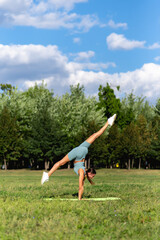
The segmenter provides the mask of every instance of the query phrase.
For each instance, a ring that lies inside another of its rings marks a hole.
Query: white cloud
[[[13,4],[13,0],[0,0],[0,10],[2,11],[13,12],[17,13],[23,11],[24,9],[26,10],[30,8],[32,3],[33,3],[33,0],[14,0],[14,2]]]
[[[82,63],[76,62],[70,62],[69,61],[68,66],[70,70],[70,72],[75,72],[79,71],[84,70],[88,71],[91,70],[95,72],[96,71],[102,71],[102,69],[108,69],[110,67],[116,67],[116,64],[112,62],[104,63],[99,63],[83,62],[84,63],[80,62]]]
[[[69,66],[70,65],[74,66],[74,69],[79,70],[86,70],[101,71],[102,69],[106,69],[110,67],[116,67],[116,64],[112,62],[102,63],[101,62],[97,63],[93,63],[91,62],[91,58],[95,57],[95,52],[90,50],[90,51],[75,53],[69,55],[74,58],[72,62],[69,62]]]
[[[160,44],[158,43],[154,43],[154,44],[148,47],[148,49],[152,49],[150,50],[155,49],[159,49],[160,48]]]
[[[53,46],[31,45],[10,45],[12,46],[4,45],[0,45],[0,76],[4,83],[11,83],[16,86],[23,88],[32,82],[41,80],[52,77],[54,78],[54,83],[55,87],[59,85],[59,81],[61,84],[70,74],[67,68],[68,61],[67,57],[62,54],[58,49],[57,46]]]
[[[75,43],[80,43],[81,41],[81,39],[79,38],[74,38],[73,41]]]
[[[84,52],[80,52],[76,54],[72,54],[73,56],[76,55],[75,56],[74,60],[77,61],[87,61],[91,58],[95,56],[95,52],[93,51],[88,51]]]
[[[68,11],[72,9],[73,9],[75,4],[80,3],[86,2],[89,0],[66,0],[68,1],[64,0],[48,0],[49,4],[51,4],[54,8],[59,9],[59,8],[63,8]]]
[[[0,8],[1,10],[5,10],[9,12],[12,12],[25,11],[26,9],[33,8],[35,11],[36,7],[37,9],[46,10],[46,6],[48,10],[52,9],[53,10],[64,9],[65,11],[69,11],[73,9],[75,4],[79,3],[83,3],[89,1],[87,0],[49,0],[43,0],[37,1],[37,3],[34,2],[34,0],[14,0],[14,4],[13,5],[13,0],[0,0]]]
[[[80,64],[81,68],[82,69],[89,70],[98,71],[102,71],[102,69],[108,69],[110,67],[116,67],[116,64],[112,62],[104,63],[95,63],[87,62],[89,63],[84,63]]]
[[[16,66],[28,64],[33,64],[39,62],[39,63],[43,61],[50,61],[51,59],[51,65],[53,60],[54,62],[56,57],[57,62],[62,62],[67,61],[67,58],[60,53],[57,46],[49,45],[46,47],[42,45],[32,45],[34,44],[26,45],[4,45],[0,44],[0,67],[3,66]]]
[[[41,85],[42,83],[42,82],[47,85],[48,88],[52,88],[53,82],[57,83],[56,82],[56,81],[54,77],[49,77],[47,78],[46,78],[42,80],[37,80],[29,81],[31,80],[26,80],[23,85],[24,88],[27,89],[31,87],[33,87],[36,85],[34,84]]]
[[[100,84],[105,85],[107,82],[114,86],[119,85],[122,93],[129,93],[133,90],[136,95],[141,95],[146,96],[149,101],[154,102],[159,96],[160,90],[160,86],[159,82],[160,78],[160,65],[152,63],[145,64],[140,68],[132,71],[110,74],[103,71],[109,67],[115,67],[115,63],[93,63],[89,61],[80,62],[80,63],[72,61],[72,62],[61,52],[59,50],[57,46],[27,45],[0,45],[0,73],[1,83],[10,83],[18,88],[23,89],[34,85],[35,83],[40,84],[42,80],[47,84],[48,88],[53,89],[56,94],[62,94],[68,90],[70,84],[75,84],[79,83],[84,85],[88,94],[93,95],[96,93]],[[88,55],[93,56],[94,52],[91,51]]]
[[[122,49],[123,50],[130,50],[136,48],[144,48],[145,43],[146,43],[145,41],[141,41],[129,40],[124,37],[124,35],[120,34],[113,33],[109,35],[106,39],[107,44],[109,49],[112,50]]]
[[[74,84],[72,85],[79,83],[84,85],[87,89],[91,89],[91,91],[95,91],[96,88],[97,90],[100,84],[101,84],[105,86],[107,81],[112,87],[112,85],[116,86],[120,85],[121,92],[124,93],[129,93],[133,90],[136,95],[139,96],[146,96],[149,101],[153,103],[154,102],[155,103],[158,97],[159,99],[160,86],[159,82],[160,76],[160,65],[150,63],[148,64],[144,64],[141,68],[131,72],[110,74],[102,72],[92,72],[94,71],[87,72],[80,70],[77,71],[70,74],[69,83],[70,84]],[[119,93],[115,91],[118,95],[119,95]]]
[[[114,29],[120,28],[127,29],[127,23],[116,23],[112,20],[110,20],[107,25],[111,27],[112,28],[116,28]]]
[[[71,29],[79,31],[87,31],[94,26],[100,24],[98,19],[96,15],[81,15],[74,12],[69,11],[74,8],[75,4],[87,2],[89,0],[46,0],[36,3],[32,0],[15,0],[13,5],[13,0],[0,0],[1,24],[5,25],[24,26],[31,26],[37,28],[55,29],[64,28]]]
[[[160,56],[158,56],[154,58],[155,61],[159,61],[160,60]]]

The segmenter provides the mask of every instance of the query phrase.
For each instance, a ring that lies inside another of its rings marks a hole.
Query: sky
[[[97,96],[99,85],[106,86],[107,82],[113,88],[117,97],[122,98],[127,94],[132,92],[139,97],[145,97],[149,103],[155,105],[160,95],[160,0],[13,0],[0,0],[0,83],[8,83],[18,87],[18,89],[24,91],[36,84],[41,84],[43,80],[49,90],[53,89],[54,95],[60,96],[70,90],[70,85],[74,85],[78,84],[83,85],[87,96]],[[120,86],[120,91],[116,91],[116,86]]]

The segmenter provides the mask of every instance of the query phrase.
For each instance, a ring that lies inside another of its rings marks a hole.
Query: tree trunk
[[[49,161],[45,160],[45,168],[46,172],[49,167]]]
[[[68,162],[68,169],[72,168],[71,167],[71,162]]]
[[[90,157],[88,160],[88,170],[90,167]]]
[[[30,161],[30,165],[32,168],[33,163],[31,159]]]
[[[128,160],[128,170],[130,170],[130,157]]]
[[[133,170],[134,163],[134,159],[132,159],[132,168]]]
[[[139,158],[139,169],[141,169],[141,158]]]
[[[87,168],[87,160],[85,160],[85,168]]]
[[[5,170],[7,170],[7,162],[5,158],[4,162]]]

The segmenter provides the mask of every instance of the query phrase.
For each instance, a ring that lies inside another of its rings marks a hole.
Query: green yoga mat
[[[120,198],[116,197],[109,197],[105,198],[91,198],[85,199],[85,198],[81,200],[86,201],[105,201],[116,200],[120,200]],[[78,198],[73,198],[75,199],[69,198],[71,199],[67,198],[63,198],[57,199],[59,198],[55,199],[57,198],[45,198],[45,200],[50,201],[54,200],[67,201],[78,201]]]

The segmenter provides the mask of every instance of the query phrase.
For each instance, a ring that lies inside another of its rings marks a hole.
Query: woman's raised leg
[[[113,116],[109,118],[105,125],[97,132],[91,135],[86,141],[91,144],[100,136],[102,135],[105,130],[106,130],[109,125],[112,126],[116,118],[116,114],[113,115]]]

